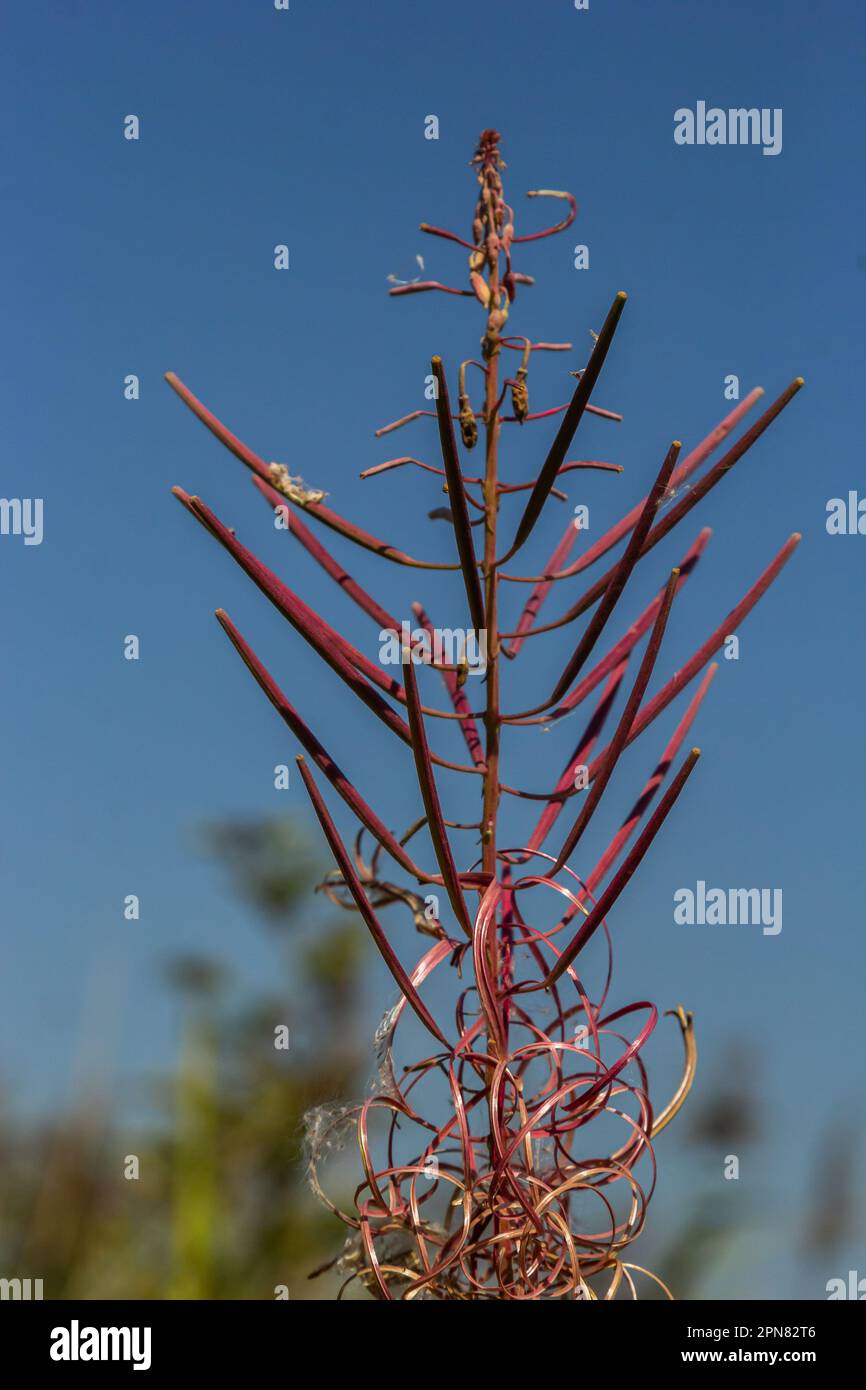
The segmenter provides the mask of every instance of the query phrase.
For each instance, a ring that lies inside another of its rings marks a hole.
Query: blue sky
[[[596,535],[644,494],[672,437],[693,445],[725,414],[724,376],[775,394],[800,373],[807,386],[750,455],[634,577],[623,618],[637,612],[702,524],[714,527],[709,551],[676,606],[660,669],[671,672],[727,612],[795,529],[804,540],[775,587],[742,629],[739,662],[724,662],[694,732],[705,757],[661,840],[615,910],[616,996],[694,1008],[708,1065],[736,1038],[761,1051],[761,1091],[773,1113],[775,1184],[788,1198],[803,1185],[816,1136],[862,1092],[863,538],[827,536],[826,501],[862,487],[864,255],[861,8],[853,2],[593,3],[585,14],[568,3],[418,6],[294,1],[286,14],[266,2],[8,5],[4,9],[2,102],[7,141],[4,240],[4,496],[45,498],[43,545],[3,536],[3,961],[0,985],[2,1079],[22,1107],[60,1103],[84,1058],[100,1057],[116,1083],[171,1061],[178,1022],[156,968],[174,950],[218,950],[256,981],[268,978],[270,953],[219,875],[189,852],[197,823],[220,815],[307,812],[302,786],[275,793],[271,769],[297,752],[211,616],[222,605],[390,824],[406,824],[419,813],[406,756],[353,703],[238,570],[170,497],[173,483],[200,494],[254,550],[374,657],[377,633],[296,546],[274,531],[245,471],[184,409],[161,378],[171,368],[252,447],[329,491],[336,510],[420,553],[452,557],[450,529],[425,517],[442,494],[417,472],[361,483],[359,471],[399,452],[436,460],[433,421],[377,442],[374,428],[420,406],[431,352],[453,364],[476,351],[482,317],[470,301],[432,295],[389,301],[386,276],[411,277],[420,253],[432,278],[462,283],[463,252],[417,231],[423,219],[467,234],[476,190],[468,162],[481,127],[499,128],[519,233],[542,226],[550,206],[523,199],[527,188],[570,188],[580,213],[569,234],[522,248],[517,267],[537,277],[512,308],[512,330],[576,344],[574,354],[533,364],[532,407],[560,404],[617,289],[630,298],[595,399],[624,413],[623,424],[586,420],[577,453],[622,462],[624,475],[586,474],[568,495],[589,505]],[[783,888],[784,931],[675,926],[671,895],[701,878],[712,884]],[[672,113],[697,104],[783,108],[784,149],[677,147]],[[387,606],[406,613],[413,598],[456,623],[463,608],[458,582],[399,569],[332,547]],[[630,751],[609,792],[590,848],[601,848],[651,768],[677,716],[674,708]],[[507,780],[538,788],[557,776],[579,724],[514,736]],[[562,642],[551,636],[506,672],[512,708],[535,702],[564,664]],[[556,429],[548,420],[509,435],[502,466],[513,480],[531,477]],[[562,529],[563,508],[551,501],[525,555],[540,566]],[[676,1073],[671,1037],[655,1046],[661,1093]],[[123,922],[125,894],[141,895],[141,922]],[[291,270],[273,270],[274,244],[289,244]],[[140,662],[122,659],[126,633],[141,638]],[[575,243],[590,246],[590,270],[572,268]],[[141,400],[123,399],[126,374],[140,376]],[[384,972],[371,979],[370,998],[391,998]],[[142,122],[137,143],[122,138],[128,113]],[[439,116],[439,141],[424,140],[426,115]],[[528,824],[508,808],[514,841]],[[462,792],[443,778],[447,810]]]

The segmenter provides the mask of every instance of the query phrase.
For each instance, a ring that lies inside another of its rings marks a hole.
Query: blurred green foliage
[[[104,1101],[81,1100],[72,1113],[26,1127],[9,1112],[0,1115],[0,1273],[43,1279],[45,1298],[102,1298],[273,1299],[278,1286],[287,1286],[291,1298],[333,1298],[335,1275],[309,1282],[308,1273],[340,1251],[345,1231],[306,1188],[302,1118],[308,1107],[356,1097],[373,1063],[369,1040],[360,1029],[359,1006],[366,939],[355,917],[337,911],[316,922],[314,935],[302,930],[315,878],[308,849],[290,821],[267,819],[208,825],[202,835],[203,850],[227,871],[234,890],[278,936],[272,943],[279,958],[269,994],[243,992],[222,960],[207,956],[175,958],[165,964],[164,978],[183,1000],[183,1036],[174,1075],[159,1078],[154,1089],[158,1120],[132,1134],[118,1125]],[[289,1048],[275,1047],[275,1028],[289,1025]],[[130,1156],[138,1158],[138,1179],[125,1177]]]

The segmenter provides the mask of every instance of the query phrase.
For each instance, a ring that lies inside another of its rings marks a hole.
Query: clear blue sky
[[[245,470],[192,419],[161,379],[172,368],[254,448],[329,491],[337,510],[421,553],[451,557],[450,529],[425,519],[442,494],[418,473],[360,483],[359,471],[403,451],[436,461],[435,426],[427,420],[379,442],[373,429],[419,405],[432,351],[453,362],[476,351],[482,318],[470,301],[432,295],[389,302],[386,275],[412,276],[420,252],[431,277],[462,284],[464,253],[416,230],[423,219],[467,233],[476,188],[467,164],[482,126],[499,128],[520,232],[541,226],[550,206],[522,198],[529,187],[571,188],[581,209],[572,233],[522,249],[517,267],[538,277],[512,310],[513,331],[575,342],[574,356],[533,366],[533,407],[560,403],[616,290],[631,296],[596,399],[625,413],[623,425],[587,420],[579,453],[622,462],[623,476],[588,475],[569,495],[590,504],[596,534],[642,495],[672,437],[693,445],[725,414],[724,376],[777,393],[799,373],[807,387],[755,449],[634,578],[623,616],[636,613],[702,524],[714,527],[710,548],[676,608],[661,667],[665,676],[727,612],[793,530],[804,543],[741,633],[740,661],[724,663],[695,731],[705,755],[662,839],[615,911],[616,997],[694,1008],[708,1065],[736,1037],[759,1047],[781,1190],[802,1187],[816,1135],[863,1090],[863,538],[826,535],[826,500],[863,486],[863,11],[853,0],[646,4],[631,0],[497,5],[293,2],[287,14],[262,0],[4,6],[2,106],[5,131],[3,495],[45,498],[44,544],[0,537],[3,583],[2,1076],[20,1105],[57,1104],[67,1092],[80,1049],[107,1047],[119,1081],[172,1058],[178,1021],[155,968],[172,951],[218,949],[255,978],[266,978],[269,953],[220,877],[189,854],[194,825],[207,816],[307,811],[301,786],[276,794],[271,769],[297,751],[219,631],[212,609],[224,605],[322,737],[395,826],[419,813],[406,756],[352,702],[231,562],[170,497],[173,483],[199,493],[264,558],[375,657],[376,632],[290,540],[274,533]],[[700,878],[717,885],[782,887],[785,928],[773,939],[755,929],[675,926],[671,895]],[[783,108],[783,153],[674,145],[673,111],[696,104]],[[354,556],[334,541],[356,575],[399,613],[416,597],[455,624],[462,610],[459,585]],[[590,848],[601,847],[651,768],[678,713],[674,708],[627,755]],[[515,736],[508,780],[539,787],[557,775],[578,725]],[[512,707],[535,701],[564,663],[562,643],[548,638],[508,672]],[[503,467],[514,480],[531,476],[556,427],[548,420],[509,437]],[[551,501],[527,557],[541,564],[562,527],[563,509]],[[660,1093],[676,1072],[672,1037],[656,1046]],[[123,922],[125,894],[141,894],[142,921]],[[141,661],[122,660],[125,634],[141,637]],[[572,269],[574,243],[590,245],[591,269]],[[291,271],[273,270],[273,246],[290,245]],[[126,373],[141,377],[141,400],[123,400]],[[141,117],[140,141],[122,138],[127,113]],[[457,818],[457,787],[443,779],[445,809]],[[429,113],[440,117],[439,141],[422,136]],[[371,997],[391,998],[385,975],[371,982]],[[508,811],[515,841],[526,824]]]

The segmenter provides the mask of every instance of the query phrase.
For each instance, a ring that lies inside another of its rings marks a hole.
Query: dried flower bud
[[[465,448],[470,449],[474,448],[477,442],[478,436],[477,424],[468,395],[461,393],[459,397],[459,421],[462,439]]]
[[[525,419],[529,411],[528,390],[526,384],[526,368],[522,366],[517,370],[516,378],[511,384],[511,400],[513,413],[516,419],[522,423]]]
[[[470,274],[470,282],[476,297],[484,308],[488,307],[490,303],[490,290],[488,284],[483,278],[481,274],[473,270]]]

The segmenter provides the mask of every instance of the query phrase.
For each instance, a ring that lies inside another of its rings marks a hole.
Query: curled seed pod
[[[460,393],[459,398],[459,422],[462,440],[464,447],[471,450],[476,445],[478,438],[477,422],[467,393]]]
[[[522,423],[528,414],[529,408],[528,390],[526,384],[526,368],[522,366],[517,370],[516,378],[511,382],[511,400],[513,413],[516,419]]]

